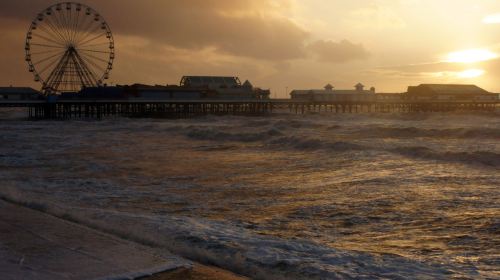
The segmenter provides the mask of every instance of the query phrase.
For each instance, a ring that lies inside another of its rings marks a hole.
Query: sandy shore
[[[157,274],[151,277],[139,278],[142,280],[242,280],[249,279],[218,268],[196,264],[195,264],[192,269],[182,268],[176,269],[172,271]]]

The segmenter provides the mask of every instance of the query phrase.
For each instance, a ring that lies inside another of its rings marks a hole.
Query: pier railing
[[[500,100],[496,101],[374,101],[367,102],[356,101],[316,102],[285,99],[273,99],[269,100],[59,100],[55,102],[49,102],[41,100],[33,101],[0,101],[0,107],[8,107],[27,108],[28,118],[37,119],[99,119],[111,116],[138,117],[169,117],[184,118],[210,114],[217,115],[264,115],[279,112],[288,112],[298,114],[305,114],[313,112],[350,113],[393,112],[437,112],[460,111],[493,111],[500,107]]]

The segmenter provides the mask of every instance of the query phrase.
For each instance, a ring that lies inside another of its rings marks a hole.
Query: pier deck
[[[111,116],[138,117],[171,117],[184,118],[210,114],[219,115],[263,115],[275,112],[289,112],[297,114],[304,114],[312,112],[350,113],[391,112],[437,112],[460,111],[493,111],[500,107],[500,101],[478,101],[474,102],[458,101],[373,101],[369,102],[359,101],[329,102],[320,102],[298,101],[286,99],[273,99],[269,100],[60,100],[56,102],[38,101],[0,101],[0,107],[8,107],[27,108],[28,118],[37,119],[99,119]]]

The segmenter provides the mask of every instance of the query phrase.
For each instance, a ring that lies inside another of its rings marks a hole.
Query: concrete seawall
[[[188,269],[192,266],[191,262],[176,256],[163,252],[159,252],[151,248],[114,237],[77,224],[71,223],[40,212],[0,200],[0,278],[4,280],[29,279],[55,280],[60,279],[133,279],[152,275],[158,273],[178,269]]]

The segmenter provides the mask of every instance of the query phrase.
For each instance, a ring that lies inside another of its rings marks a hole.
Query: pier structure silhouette
[[[53,102],[44,100],[28,101],[0,101],[0,107],[25,108],[29,119],[58,119],[62,120],[77,119],[102,119],[108,117],[161,117],[186,118],[207,115],[268,115],[276,113],[307,114],[312,113],[348,113],[352,114],[369,113],[382,113],[443,112],[470,111],[494,111],[500,107],[500,101],[479,101],[475,102],[469,101],[380,101],[364,102],[360,101],[338,102],[326,102],[304,101],[285,99],[271,99],[267,100],[176,100],[132,100],[61,100]]]

